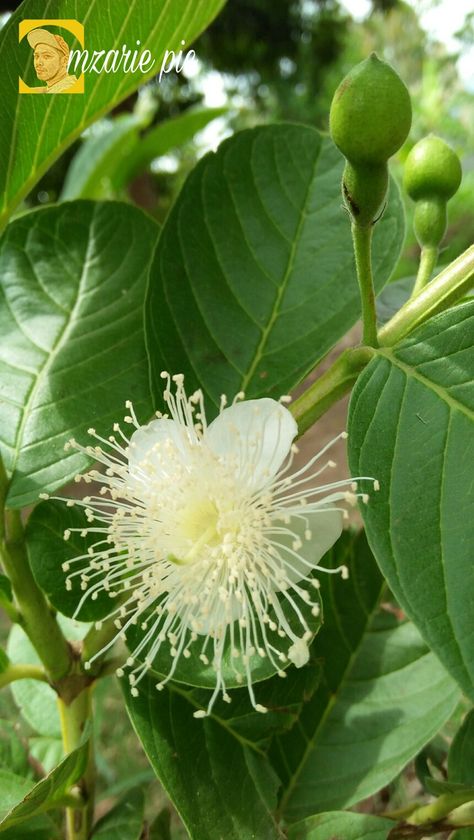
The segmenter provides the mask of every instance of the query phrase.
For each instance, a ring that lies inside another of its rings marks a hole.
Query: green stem
[[[32,574],[25,547],[23,526],[21,520],[20,511],[8,509],[5,513],[5,531],[1,551],[2,564],[10,580],[19,609],[22,626],[29,637],[45,667],[49,680],[54,683],[69,672],[71,661],[71,654],[69,646],[61,631],[44,595],[37,585]]]
[[[470,291],[474,282],[474,244],[441,272],[415,297],[411,298],[379,332],[379,342],[381,346],[393,346],[415,329],[434,315],[446,309]]]
[[[474,789],[469,789],[461,792],[444,794],[439,797],[433,802],[417,809],[413,813],[406,821],[410,825],[421,826],[425,824],[435,823],[440,821],[447,817],[450,812],[462,805],[473,800],[474,794]]]
[[[438,256],[438,247],[423,247],[421,253],[419,267],[415,283],[411,297],[415,297],[429,282],[437,262]]]
[[[67,840],[85,840],[89,837],[92,824],[94,807],[95,771],[93,743],[91,735],[87,766],[79,784],[82,799],[79,806],[74,804],[66,809]],[[65,751],[67,755],[81,744],[86,724],[92,717],[91,687],[82,691],[69,705],[59,698],[58,703],[61,725],[62,738]]]
[[[49,680],[53,682],[66,675],[70,669],[71,655],[69,646],[61,631],[44,595],[37,585],[32,574],[27,555],[20,510],[5,510],[5,504],[8,488],[8,478],[1,456],[0,458],[0,560],[5,571],[10,580],[15,598],[19,609],[12,607],[12,617],[21,623],[45,667]]]
[[[344,351],[330,368],[319,378],[289,407],[298,425],[300,436],[335,403],[351,389],[361,372],[373,356],[375,351],[368,347],[356,347]]]
[[[26,679],[32,679],[45,682],[48,682],[48,678],[44,669],[39,666],[24,664],[15,665],[11,664],[0,674],[0,688],[1,688],[15,681]]]
[[[352,228],[352,236],[361,301],[363,325],[363,344],[372,347],[378,347],[375,298],[372,271],[371,249],[373,225],[362,226],[353,221]]]

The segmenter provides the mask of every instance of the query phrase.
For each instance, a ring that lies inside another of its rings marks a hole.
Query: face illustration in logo
[[[34,29],[27,34],[27,39],[34,52],[34,67],[39,80],[46,83],[46,87],[42,90],[46,93],[58,93],[65,92],[77,82],[76,76],[68,74],[67,68],[70,49],[62,36],[53,34],[44,29]]]

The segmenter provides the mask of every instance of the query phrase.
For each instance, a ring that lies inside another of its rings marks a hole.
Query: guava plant
[[[12,215],[15,205],[81,129],[135,87],[100,81],[86,97],[19,97],[13,81],[5,95],[12,108],[1,134],[5,229],[0,242],[0,394],[1,606],[12,625],[6,651],[0,651],[0,687],[9,686],[34,735],[17,747],[34,771],[10,749],[0,770],[0,832],[7,838],[166,840],[181,830],[165,816],[146,813],[143,790],[122,779],[122,798],[98,820],[95,815],[95,782],[103,744],[93,728],[96,697],[105,677],[116,674],[135,733],[181,822],[193,840],[421,838],[444,831],[467,837],[474,826],[474,727],[473,402],[474,245],[434,277],[446,226],[446,205],[461,183],[461,165],[454,151],[437,136],[414,145],[405,163],[404,190],[415,203],[415,229],[422,253],[412,295],[383,325],[378,300],[396,268],[404,238],[403,199],[387,165],[411,131],[409,91],[391,67],[373,55],[349,72],[333,96],[329,137],[301,124],[269,125],[238,133],[196,164],[162,227],[132,204],[78,199]],[[191,39],[210,21],[220,5],[179,0],[173,12],[160,2],[162,26],[146,25],[147,3],[135,20],[113,6],[107,24],[93,3],[88,11],[89,34],[136,37],[139,21],[156,53],[176,39],[175,14]],[[298,458],[298,440],[340,397],[351,392],[346,438],[352,475],[334,480],[333,442],[320,446],[304,464]],[[368,816],[353,807],[395,779],[414,758],[423,792],[399,808]],[[362,317],[363,335],[292,400],[291,393]],[[437,763],[433,743],[457,709],[458,730]],[[13,52],[20,12],[5,26],[2,48]],[[349,507],[359,504],[365,527],[343,527]],[[37,749],[51,720],[54,757]],[[41,17],[33,0],[22,5],[21,16]],[[87,189],[102,175],[88,164]],[[41,127],[26,136],[25,124]]]

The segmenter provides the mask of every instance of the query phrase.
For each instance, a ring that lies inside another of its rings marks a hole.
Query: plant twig
[[[379,342],[381,346],[393,346],[415,329],[434,315],[444,310],[467,294],[474,285],[474,244],[441,272],[418,294],[407,302],[379,332]]]
[[[421,251],[420,261],[417,276],[411,297],[415,297],[429,282],[438,258],[438,247],[423,247]]]
[[[67,840],[85,840],[89,837],[92,824],[94,807],[95,770],[93,742],[91,737],[88,748],[88,759],[86,769],[78,785],[81,796],[80,804],[71,802],[66,809]],[[78,747],[82,740],[85,727],[92,717],[91,688],[87,688],[80,693],[70,704],[66,704],[60,697],[58,700],[62,737],[65,752],[69,753]]]
[[[378,347],[375,295],[373,281],[371,251],[373,226],[369,225],[360,225],[356,222],[352,223],[352,235],[361,302],[363,326],[363,342],[367,347]]]

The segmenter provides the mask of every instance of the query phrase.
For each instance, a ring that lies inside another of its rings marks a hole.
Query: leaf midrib
[[[14,474],[18,460],[25,427],[30,415],[30,408],[37,394],[39,386],[43,381],[46,374],[50,369],[66,339],[69,331],[76,320],[76,314],[82,300],[82,287],[87,279],[89,266],[92,260],[92,250],[94,246],[94,239],[90,232],[94,226],[97,213],[97,206],[94,206],[88,230],[88,241],[81,273],[77,286],[76,298],[70,312],[70,317],[65,319],[64,325],[43,366],[35,377],[26,401],[15,438],[15,452],[10,469],[11,475]]]
[[[474,421],[474,412],[458,400],[450,395],[445,387],[437,384],[421,373],[415,368],[406,363],[401,361],[392,351],[378,348],[376,352],[379,356],[386,358],[393,366],[397,367],[408,376],[418,381],[433,392],[453,410],[457,410],[467,416],[469,420]]]
[[[308,185],[301,211],[300,218],[292,242],[287,265],[281,284],[279,285],[268,323],[262,330],[262,334],[255,352],[254,358],[247,372],[243,377],[241,383],[241,389],[244,393],[252,379],[258,365],[264,354],[264,350],[275,323],[280,313],[280,309],[283,298],[288,286],[289,281],[299,247],[302,230],[307,217],[307,208],[311,192],[313,188],[317,168],[321,154],[322,143],[320,144],[314,162],[311,176],[308,180]]]

